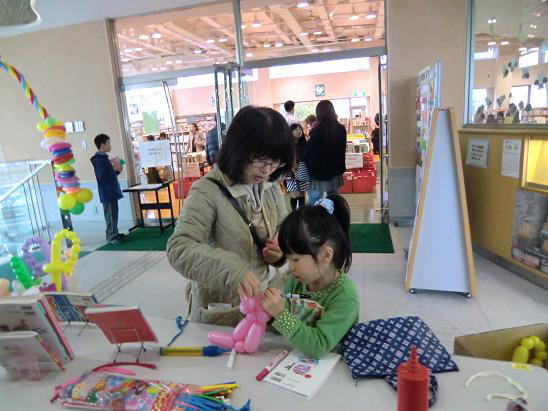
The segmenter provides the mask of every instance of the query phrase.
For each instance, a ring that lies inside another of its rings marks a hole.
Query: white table
[[[232,371],[226,368],[228,354],[218,357],[159,357],[156,349],[148,351],[141,356],[141,361],[155,363],[159,369],[151,370],[141,367],[133,367],[138,376],[203,385],[231,381],[236,381],[240,386],[233,394],[232,404],[240,407],[251,397],[252,411],[281,410],[350,410],[397,410],[396,393],[387,383],[380,379],[354,381],[344,361],[340,362],[324,386],[310,401],[276,389],[255,380],[256,374],[287,345],[281,337],[268,334],[263,341],[259,351],[253,355],[238,355]],[[530,371],[523,371],[511,368],[511,363],[453,356],[461,371],[437,374],[439,385],[438,400],[431,410],[505,410],[506,400],[495,400],[488,402],[484,397],[490,393],[518,393],[502,380],[491,378],[481,378],[474,381],[470,387],[465,388],[464,383],[470,376],[478,372],[488,370],[498,371],[521,383],[529,393],[529,403],[533,410],[544,411],[548,402],[548,371],[537,367]],[[0,410],[61,410],[62,405],[49,403],[53,387],[92,368],[110,361],[114,358],[115,347],[109,344],[100,330],[94,326],[87,327],[81,335],[76,335],[82,326],[76,325],[65,329],[65,335],[69,338],[77,358],[66,365],[66,371],[49,373],[40,381],[8,382],[5,374],[0,374]],[[193,323],[189,323],[174,345],[179,346],[190,346],[207,345],[207,333],[224,327]],[[167,343],[176,332],[175,321],[157,318],[148,318],[162,345]],[[138,349],[136,345],[127,345],[117,360],[134,360]]]

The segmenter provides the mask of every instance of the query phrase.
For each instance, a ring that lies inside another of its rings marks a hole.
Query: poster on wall
[[[503,147],[502,164],[501,168],[502,172],[502,176],[512,177],[517,179],[519,178],[521,150],[521,139],[505,139],[503,143]]]
[[[489,140],[485,139],[469,139],[467,149],[466,165],[483,168],[488,168],[488,162]]]
[[[534,269],[548,274],[548,196],[544,194],[521,189],[517,189],[516,193],[515,204],[513,228],[512,233],[512,258]]]
[[[153,167],[166,166],[171,165],[171,151],[170,144],[169,140],[159,140],[161,141],[140,142],[139,147],[141,167]]]
[[[147,112],[142,112],[143,118],[143,130],[144,134],[157,134],[160,132],[159,128],[157,111],[151,111]]]
[[[416,163],[416,203],[417,205],[421,189],[428,148],[428,144],[433,110],[440,107],[440,86],[441,64],[439,61],[425,68],[419,72],[416,83],[417,90],[416,99]]]

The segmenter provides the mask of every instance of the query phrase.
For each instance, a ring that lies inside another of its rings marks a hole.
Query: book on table
[[[265,383],[292,393],[310,400],[326,381],[334,369],[342,355],[330,352],[320,359],[316,359],[311,357],[306,356],[296,349],[295,349],[274,368],[270,372],[263,380]]]
[[[95,323],[103,332],[110,343],[115,344],[131,343],[158,342],[157,337],[144,316],[139,307],[118,306],[101,306],[103,307],[87,308],[85,311],[91,322]]]
[[[15,356],[22,355],[24,356],[29,354],[35,358],[38,366],[42,370],[54,371],[66,369],[60,359],[53,351],[50,346],[46,343],[44,338],[35,331],[14,331],[12,332],[5,332],[0,334],[0,365],[9,367],[9,363]],[[18,363],[22,360],[16,360]]]
[[[53,352],[64,364],[74,357],[73,351],[68,341],[62,332],[56,319],[49,305],[42,296],[25,296],[23,297],[10,297],[0,298],[0,334],[15,331],[34,331],[40,335]]]
[[[90,320],[85,313],[85,309],[89,307],[95,307],[100,305],[95,296],[91,293],[54,292],[43,293],[44,297],[49,304],[54,315],[59,322],[87,322]]]

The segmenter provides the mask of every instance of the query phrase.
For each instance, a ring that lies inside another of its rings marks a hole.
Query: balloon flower
[[[209,332],[208,337],[208,341],[213,344],[226,348],[234,349],[239,353],[254,353],[258,348],[265,332],[267,322],[272,318],[264,309],[261,302],[262,298],[260,295],[249,299],[242,299],[240,305],[240,311],[245,314],[245,318],[241,320],[231,333],[216,331]]]
[[[62,291],[62,277],[68,278],[71,275],[79,255],[80,249],[80,241],[74,232],[64,229],[56,234],[51,244],[51,255],[50,262],[43,266],[43,271],[51,276],[52,280],[55,285],[57,291]],[[61,243],[63,238],[69,239],[73,244],[68,257],[64,262],[62,258]]]
[[[35,278],[44,276],[44,273],[42,269],[42,264],[36,260],[29,250],[32,245],[38,245],[44,257],[44,261],[45,263],[49,262],[51,250],[48,242],[39,238],[35,237],[36,238],[30,238],[26,240],[22,247],[23,259],[28,266],[28,267],[32,269],[32,274]]]
[[[37,125],[38,130],[44,133],[44,138],[41,142],[42,148],[47,150],[51,153],[54,166],[55,179],[62,190],[58,198],[58,205],[62,210],[69,211],[73,214],[81,214],[84,210],[84,203],[90,202],[94,194],[88,189],[80,188],[79,180],[73,167],[75,161],[71,146],[66,137],[66,130],[63,122],[56,121],[41,104],[23,75],[11,65],[5,62],[0,59],[0,66],[20,83],[22,89],[25,93],[30,102],[43,119]]]

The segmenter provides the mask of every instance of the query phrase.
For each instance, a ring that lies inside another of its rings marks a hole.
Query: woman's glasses
[[[281,168],[285,167],[285,163],[277,161],[278,162],[269,162],[265,160],[260,159],[256,159],[252,161],[251,160],[251,165],[256,168],[261,169],[268,167],[275,170]]]

